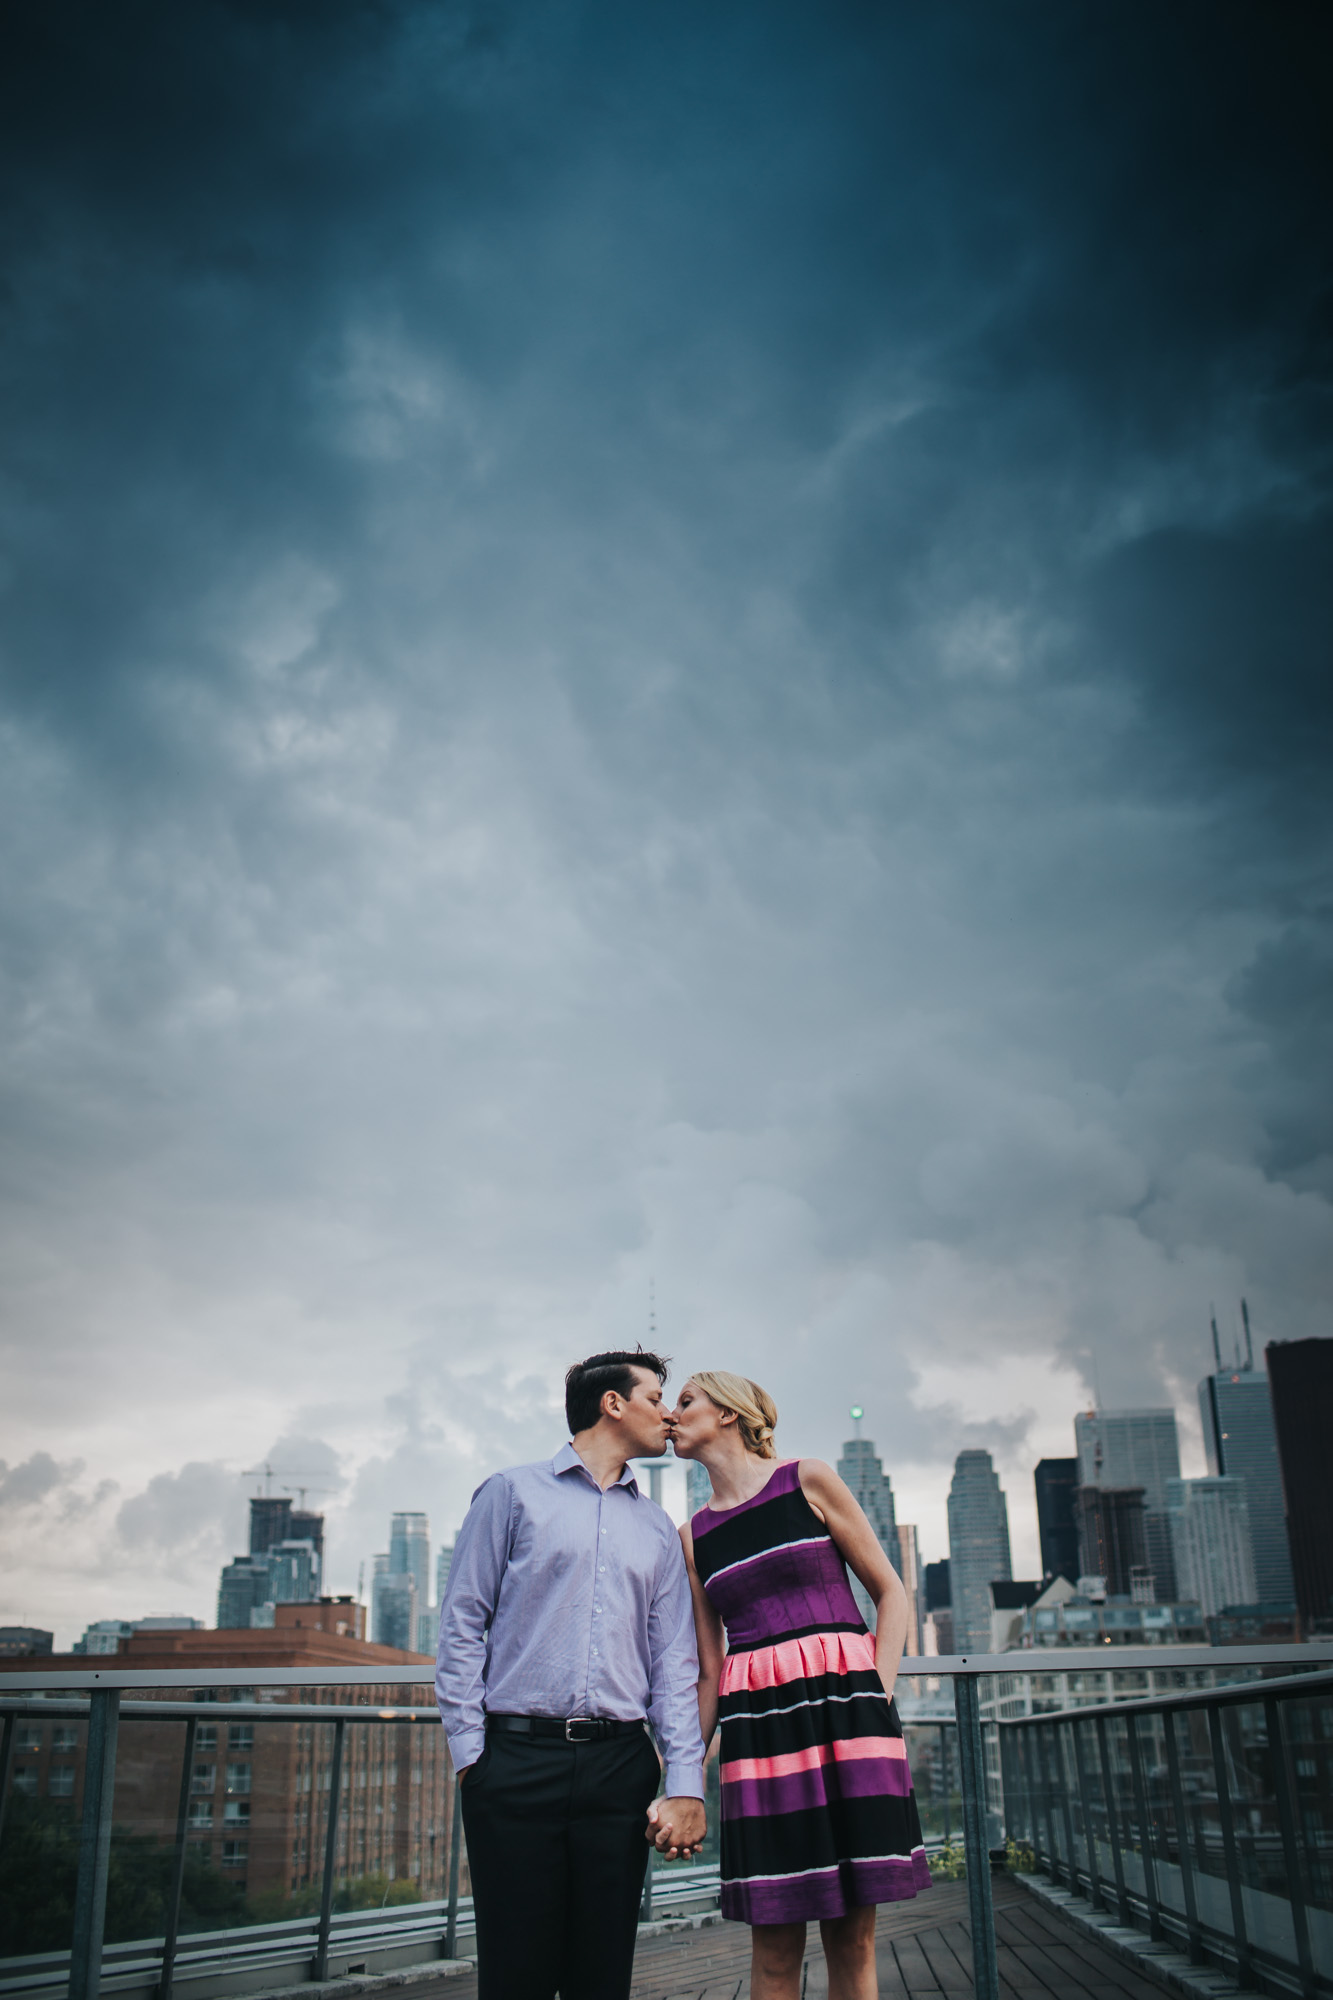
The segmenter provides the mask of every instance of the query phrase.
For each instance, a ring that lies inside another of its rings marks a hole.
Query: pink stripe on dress
[[[729,1654],[724,1658],[719,1691],[726,1695],[740,1690],[772,1688],[809,1677],[875,1669],[874,1640],[866,1633],[818,1633],[756,1650]]]
[[[876,1735],[835,1739],[827,1743],[812,1745],[801,1750],[764,1757],[743,1758],[721,1763],[719,1770],[720,1781],[726,1783],[746,1779],[773,1779],[816,1768],[829,1762],[850,1762],[863,1759],[906,1760],[907,1752],[904,1740]]]

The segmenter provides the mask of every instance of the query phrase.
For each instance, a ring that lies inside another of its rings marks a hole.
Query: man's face
[[[623,1439],[628,1457],[660,1456],[665,1448],[668,1430],[662,1386],[653,1370],[634,1367],[635,1386],[628,1400],[622,1403]]]

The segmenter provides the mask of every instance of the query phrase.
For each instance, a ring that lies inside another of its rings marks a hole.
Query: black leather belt
[[[572,1743],[597,1741],[612,1737],[644,1731],[643,1719],[629,1721],[616,1718],[580,1716],[561,1718],[534,1715],[488,1714],[485,1719],[487,1728],[510,1733],[557,1737]]]

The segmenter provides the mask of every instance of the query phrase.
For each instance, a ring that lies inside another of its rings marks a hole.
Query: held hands
[[[706,1814],[703,1800],[691,1797],[655,1799],[648,1807],[646,1837],[669,1860],[690,1858],[698,1854],[702,1847],[706,1832]]]

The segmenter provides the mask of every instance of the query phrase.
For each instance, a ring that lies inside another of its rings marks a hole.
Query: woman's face
[[[726,1428],[735,1424],[734,1413],[724,1413],[691,1381],[687,1380],[681,1390],[677,1404],[669,1419],[671,1427],[671,1439],[676,1457],[693,1458]]]

